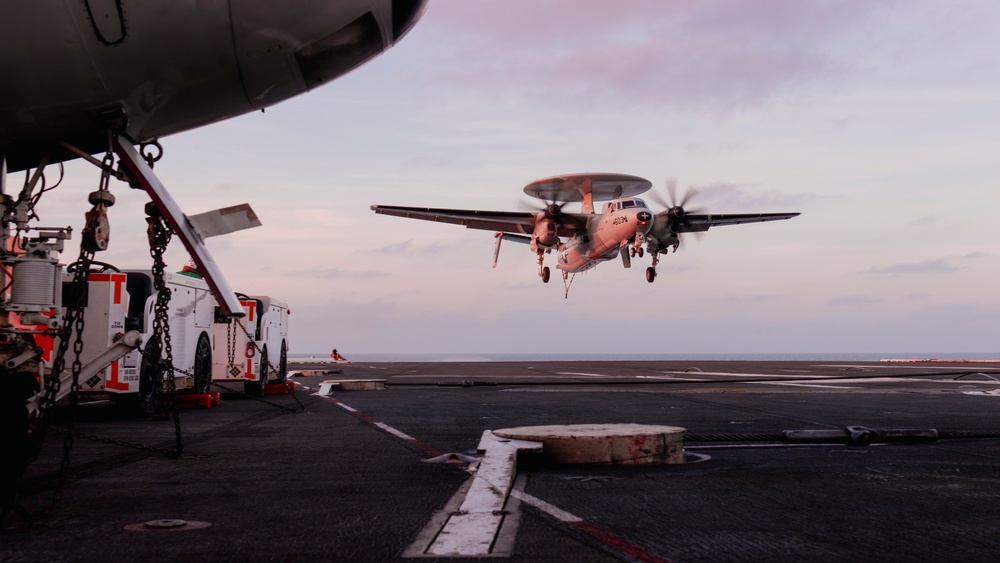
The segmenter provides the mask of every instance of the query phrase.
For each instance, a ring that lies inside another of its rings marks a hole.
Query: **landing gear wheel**
[[[642,258],[644,255],[644,250],[641,246],[637,251],[638,257]]]
[[[189,392],[195,394],[207,394],[210,392],[211,382],[212,360],[211,345],[206,335],[202,334],[199,338],[196,350],[193,371],[194,384]]]
[[[636,255],[636,251],[635,247],[630,247],[629,250],[630,257],[635,257]]]
[[[119,409],[130,416],[148,416],[154,414],[157,406],[157,402],[162,389],[162,373],[158,372],[146,356],[142,354],[139,371],[139,388],[137,393],[113,394],[112,398]]]
[[[25,468],[32,458],[32,446],[28,441],[29,416],[26,404],[28,399],[37,392],[38,386],[33,373],[23,372],[10,374],[5,369],[0,375],[0,447],[5,454],[0,462],[0,506],[5,517],[17,502],[19,484]]]
[[[541,276],[543,283],[548,283],[550,279],[550,268],[546,266],[546,267],[543,268],[541,272]]]
[[[645,276],[648,283],[654,283],[656,276],[656,270],[651,267],[647,267]]]
[[[287,351],[286,342],[282,340],[280,351],[278,370],[278,381],[284,383],[287,381]]]
[[[268,358],[267,349],[265,346],[260,354],[259,373],[259,379],[256,381],[248,381],[244,383],[244,389],[246,394],[255,397],[263,397],[269,376],[268,371]]]

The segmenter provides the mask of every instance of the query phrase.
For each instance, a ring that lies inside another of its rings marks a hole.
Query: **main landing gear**
[[[656,267],[659,261],[659,252],[652,252],[652,266],[648,267],[645,273],[647,283],[653,283],[657,277]]]
[[[550,268],[546,266],[543,266],[544,251],[541,250],[537,251],[539,271],[539,275],[544,283],[548,283],[550,279]]]

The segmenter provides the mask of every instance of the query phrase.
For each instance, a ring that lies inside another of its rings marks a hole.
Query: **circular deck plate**
[[[620,187],[621,191],[620,197],[631,197],[648,191],[652,186],[651,181],[632,175],[612,173],[576,173],[535,180],[522,189],[527,195],[547,201],[572,202],[580,202],[583,198],[583,192],[579,189],[589,181],[593,201],[604,201],[614,199]]]
[[[493,430],[494,435],[503,438],[541,442],[543,446],[543,454],[557,463],[572,464],[639,464],[656,463],[677,464],[684,463],[683,438],[685,428],[673,426],[631,424],[578,424],[574,425],[530,426]]]
[[[125,530],[133,531],[152,532],[172,532],[193,530],[206,528],[212,525],[208,522],[198,521],[191,521],[176,519],[158,519],[124,526]]]

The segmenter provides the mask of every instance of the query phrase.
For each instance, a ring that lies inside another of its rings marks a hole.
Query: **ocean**
[[[839,362],[850,361],[875,362],[885,359],[934,359],[969,360],[1000,359],[1000,352],[968,352],[964,353],[944,352],[937,353],[919,352],[880,352],[876,353],[575,353],[540,353],[518,354],[491,353],[465,354],[433,353],[345,353],[347,358],[355,362],[512,362],[532,361],[536,362],[551,361],[658,361],[689,360],[712,361],[822,361]],[[303,360],[309,358],[327,358],[329,352],[310,354],[289,354],[289,360]]]

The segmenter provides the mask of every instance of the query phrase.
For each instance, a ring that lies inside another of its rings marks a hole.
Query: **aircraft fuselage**
[[[590,221],[587,234],[579,235],[568,240],[563,244],[558,253],[557,268],[570,273],[585,271],[594,267],[599,263],[617,257],[622,246],[646,234],[652,226],[653,216],[643,201],[637,198],[625,198],[611,201],[604,205],[602,214]]]

